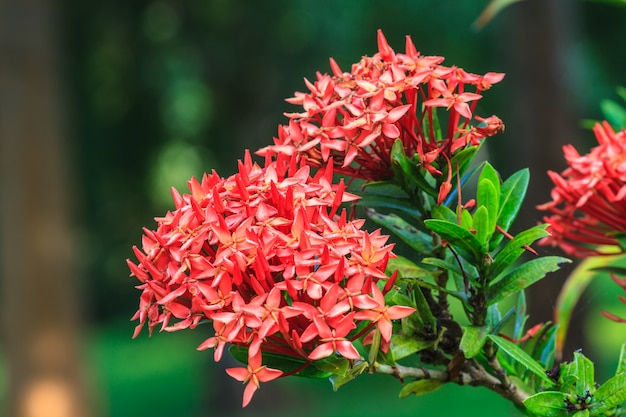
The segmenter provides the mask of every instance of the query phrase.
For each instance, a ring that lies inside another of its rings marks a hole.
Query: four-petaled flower
[[[246,407],[252,399],[254,393],[260,386],[260,382],[268,382],[281,376],[283,372],[279,370],[269,368],[263,365],[262,364],[261,352],[249,358],[248,367],[230,368],[226,369],[226,373],[235,379],[247,384],[244,391],[242,407]]]

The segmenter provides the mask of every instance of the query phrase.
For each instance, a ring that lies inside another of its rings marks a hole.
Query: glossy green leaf
[[[542,279],[547,273],[555,271],[559,269],[559,264],[569,262],[566,258],[555,256],[548,256],[530,260],[519,266],[504,277],[488,288],[486,297],[488,305],[498,302],[528,287],[534,283]]]
[[[487,272],[488,280],[493,281],[520,257],[526,250],[524,247],[530,245],[537,240],[550,235],[546,230],[547,226],[546,224],[532,227],[519,233],[500,250],[495,256],[492,263]]]
[[[498,304],[493,304],[488,307],[487,313],[486,324],[490,329],[490,333],[498,334],[507,323],[513,318],[515,311],[514,307],[511,308],[502,316],[499,310]]]
[[[485,326],[463,326],[463,335],[461,339],[459,347],[461,351],[463,351],[465,357],[468,359],[475,357],[479,353],[485,342],[487,340],[488,330]]]
[[[430,393],[438,389],[443,385],[443,381],[428,379],[420,380],[414,381],[404,385],[399,394],[400,399],[412,395],[418,396]]]
[[[436,329],[436,319],[431,310],[430,306],[427,301],[420,286],[414,286],[413,291],[413,296],[416,310],[416,314],[419,318],[421,322],[422,326],[426,326],[433,331]]]
[[[626,126],[626,108],[612,100],[606,99],[600,102],[600,106],[603,114],[606,120],[616,129],[621,128]]]
[[[513,335],[513,339],[519,339],[523,336],[524,332],[525,324],[528,317],[526,313],[527,311],[527,307],[525,293],[523,290],[519,292],[517,304],[516,303],[515,317]]]
[[[464,276],[467,277],[468,281],[475,282],[467,271],[464,275],[458,264],[437,258],[424,258],[422,261],[424,264],[436,266],[443,269],[448,271],[454,281],[457,291],[462,292],[466,291],[465,287]]]
[[[390,276],[394,271],[398,271],[399,278],[421,278],[429,276],[433,273],[431,271],[422,267],[421,267],[408,259],[397,254],[397,257],[389,259],[386,270]]]
[[[394,180],[401,184],[402,187],[407,187],[409,188],[416,187],[434,197],[437,197],[438,192],[424,177],[415,163],[405,154],[403,145],[401,140],[396,140],[392,146],[391,156],[392,168],[395,175]]]
[[[496,224],[498,218],[499,204],[499,184],[495,185],[490,179],[481,179],[478,184],[477,193],[477,206],[479,210],[482,207],[486,208],[489,215],[488,220],[489,239],[495,230]]]
[[[414,354],[422,350],[433,346],[434,342],[433,340],[422,340],[412,336],[408,336],[401,334],[393,334],[390,342],[389,351],[394,361],[397,361]]]
[[[500,194],[500,208],[497,223],[504,231],[508,231],[518,214],[525,197],[530,178],[529,169],[524,169],[517,172],[512,175],[502,183]],[[496,248],[503,238],[503,235],[497,234],[492,241],[491,251]]]
[[[453,223],[442,220],[433,219],[425,220],[426,227],[438,234],[452,246],[458,254],[466,259],[471,263],[478,264],[482,261],[482,245],[472,233]]]
[[[443,205],[434,206],[431,211],[432,218],[435,219],[443,220],[455,223],[457,222],[457,214],[449,208]]]
[[[481,172],[478,182],[476,196],[476,203],[478,208],[485,207],[489,214],[489,229],[492,234],[495,229],[496,223],[499,216],[500,206],[500,192],[501,194],[500,178],[497,172],[490,163],[486,163]]]
[[[606,256],[600,256],[590,257],[582,261],[569,275],[566,281],[563,285],[556,302],[555,311],[555,318],[556,322],[559,326],[556,336],[556,355],[557,359],[561,358],[567,332],[573,311],[576,305],[593,278],[597,276],[593,269],[603,268],[609,266],[623,257],[622,255],[610,255]]]
[[[473,146],[456,152],[450,161],[450,164],[453,169],[453,178],[458,174],[456,170],[458,166],[458,173],[461,177],[465,177],[467,169],[472,165],[471,163],[474,157],[480,148],[480,144],[479,146]],[[461,181],[462,187],[465,181]]]
[[[518,346],[508,340],[496,335],[490,334],[488,336],[499,348],[530,371],[538,376],[550,386],[555,384],[546,374],[544,367]]]
[[[588,392],[593,394],[595,390],[595,383],[594,364],[580,352],[574,352],[573,369],[574,374],[577,379],[575,390],[575,395],[584,396]]]
[[[469,229],[471,227],[472,223],[472,217],[468,209],[463,208],[459,208],[461,213],[460,218],[461,219],[460,226],[465,229]]]
[[[416,252],[424,254],[430,254],[432,251],[431,239],[429,235],[421,231],[413,226],[401,217],[395,214],[382,214],[370,209],[366,209],[367,216],[376,223],[384,227],[389,231],[398,237]]]
[[[574,417],[589,417],[590,415],[589,411],[588,409],[585,409],[577,411],[571,416]]]
[[[333,375],[329,378],[334,391],[337,391],[340,387],[353,380],[359,375],[368,369],[369,365],[365,362],[360,362],[350,369],[349,371],[342,375]]]
[[[487,180],[492,183],[499,198],[500,192],[500,186],[501,182],[500,177],[498,173],[495,169],[490,163],[486,162],[483,167],[480,174],[478,183],[484,180]],[[477,205],[478,203],[478,196],[477,198]]]
[[[626,373],[626,343],[622,344],[619,358],[615,375]]]
[[[271,368],[280,370],[286,373],[300,369],[295,376],[317,379],[325,379],[335,374],[329,371],[318,368],[319,364],[326,362],[326,359],[319,361],[312,362],[307,366],[300,370],[308,361],[303,358],[297,358],[271,353],[263,352],[263,364]],[[229,349],[230,354],[237,360],[242,363],[246,364],[248,360],[248,349],[246,348],[232,345]]]
[[[621,373],[611,378],[599,387],[594,394],[592,402],[589,409],[591,415],[596,415],[603,413],[612,409],[626,401],[626,373]]]
[[[479,206],[476,210],[473,216],[472,229],[476,231],[475,237],[481,244],[481,252],[483,253],[487,252],[487,247],[488,241],[494,229],[490,229],[489,218],[489,214],[487,208],[484,206]]]
[[[421,219],[422,215],[416,208],[414,204],[410,200],[401,198],[383,195],[378,195],[366,193],[362,195],[360,199],[356,201],[356,204],[360,206],[374,208],[384,208],[390,210],[394,210],[401,211],[417,219]]]
[[[552,368],[554,363],[555,355],[555,345],[556,333],[558,329],[558,325],[550,327],[546,332],[539,332],[543,334],[540,339],[536,345],[536,354],[533,356],[538,360],[547,368]]]
[[[350,363],[348,359],[340,356],[330,356],[330,357],[314,362],[314,366],[319,370],[329,372],[335,375],[342,375],[346,374],[350,367]]]
[[[567,417],[569,414],[566,407],[566,400],[571,399],[569,395],[565,393],[557,391],[544,391],[531,396],[524,401],[524,405],[528,411],[537,416],[546,417]]]

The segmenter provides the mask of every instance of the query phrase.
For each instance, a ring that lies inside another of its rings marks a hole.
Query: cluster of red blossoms
[[[350,217],[339,205],[359,198],[347,192],[343,181],[333,185],[333,173],[366,180],[384,180],[392,177],[390,154],[394,140],[401,139],[407,155],[418,156],[420,165],[437,177],[447,161],[448,177],[440,180],[439,201],[450,192],[450,160],[454,153],[504,129],[501,120],[494,116],[483,119],[472,114],[480,93],[503,78],[503,74],[472,75],[459,68],[440,66],[444,58],[421,56],[407,37],[406,54],[395,54],[379,30],[378,37],[379,52],[354,64],[351,73],[344,73],[331,58],[333,76],[318,74],[316,83],[307,82],[310,94],[298,93],[289,102],[303,106],[305,112],[289,115],[289,125],[281,126],[273,144],[256,152],[266,158],[263,167],[252,162],[248,152],[235,175],[223,179],[216,172],[189,182],[190,194],[181,195],[173,189],[175,209],[157,220],[157,230],[144,229],[142,248],[133,248],[138,262],[127,261],[132,274],[140,281],[140,307],[133,319],[139,319],[135,337],[146,324],[151,334],[155,327],[168,331],[193,328],[202,322],[211,322],[214,332],[198,349],[214,348],[214,360],[219,361],[227,344],[248,349],[248,367],[227,369],[229,375],[247,384],[243,404],[247,405],[260,383],[299,371],[274,370],[263,364],[263,352],[298,358],[304,367],[335,354],[354,361],[361,356],[352,342],[380,333],[382,350],[388,349],[392,334],[392,322],[414,313],[413,307],[387,305],[384,296],[394,284],[395,276],[384,274],[393,249],[386,236],[363,230],[364,221]],[[436,134],[437,106],[448,109],[448,133]],[[473,86],[474,92],[464,92],[467,85]]]
[[[391,148],[396,139],[401,139],[407,156],[418,155],[420,165],[436,176],[441,176],[442,170],[455,152],[465,147],[478,145],[482,139],[502,131],[505,127],[497,116],[483,118],[472,115],[481,92],[503,79],[504,74],[491,72],[484,75],[471,74],[460,68],[440,65],[445,58],[436,56],[422,56],[416,49],[410,37],[406,37],[406,53],[395,53],[379,29],[378,34],[378,53],[371,57],[364,57],[347,72],[343,72],[331,57],[330,64],[333,75],[317,73],[317,80],[313,83],[304,79],[310,93],[297,93],[287,102],[303,106],[303,112],[286,114],[290,119],[289,124],[279,126],[278,135],[273,144],[258,151],[258,155],[294,154],[311,166],[320,167],[332,161],[336,166],[336,172],[355,178],[375,181],[389,179],[393,176],[390,159]],[[448,125],[439,138],[435,120],[445,119],[435,113],[437,107],[446,109]],[[450,177],[441,180],[439,203],[451,190]],[[469,85],[473,91],[465,91]],[[469,124],[474,119],[479,123]]]
[[[606,121],[595,125],[593,130],[599,145],[591,149],[589,153],[581,156],[572,145],[564,146],[564,155],[569,167],[560,174],[551,171],[548,173],[555,185],[551,193],[552,201],[538,207],[551,212],[543,219],[549,226],[550,235],[542,243],[558,246],[568,254],[581,258],[625,251],[617,238],[626,233],[626,129],[616,133]],[[613,276],[616,282],[626,289],[626,280]],[[608,313],[602,314],[616,321],[626,321]],[[625,303],[626,298],[620,297]]]
[[[544,242],[560,247],[571,256],[584,257],[606,254],[615,254],[615,250],[603,251],[606,246],[621,249],[616,236],[621,233],[626,233],[626,129],[616,133],[607,122],[596,124],[593,130],[599,145],[591,149],[589,153],[581,156],[572,145],[566,145],[563,149],[568,168],[560,174],[552,171],[547,172],[555,185],[551,193],[552,201],[538,207],[552,213],[544,218],[544,222],[550,224],[550,236]]]
[[[389,290],[394,281],[384,273],[393,246],[386,244],[388,236],[362,230],[364,220],[349,220],[339,205],[358,198],[346,192],[343,182],[332,185],[332,165],[320,170],[312,177],[308,166],[298,166],[293,158],[279,157],[260,168],[246,153],[245,161],[239,163],[239,172],[225,179],[214,172],[198,182],[194,178],[189,182],[190,194],[180,195],[174,190],[175,210],[158,219],[156,231],[144,229],[143,249],[133,248],[139,264],[128,261],[132,274],[141,281],[140,307],[134,318],[139,320],[135,337],[146,323],[151,333],[155,325],[166,331],[194,328],[202,321],[211,321],[215,333],[202,344],[199,349],[215,348],[214,359],[219,362],[226,344],[248,347],[248,367],[229,369],[228,374],[248,384],[244,394],[244,406],[248,404],[259,383],[279,377],[283,372],[262,365],[262,352],[270,352],[315,361],[338,353],[348,359],[359,359],[360,355],[351,342],[369,332],[379,329],[384,344],[390,343],[393,320],[408,316],[415,310],[407,306],[386,306],[383,293]],[[387,280],[382,290],[377,282]],[[360,322],[366,322],[365,326],[357,327]]]

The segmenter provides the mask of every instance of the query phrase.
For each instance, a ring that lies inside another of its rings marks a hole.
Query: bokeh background
[[[304,89],[303,77],[314,78],[315,71],[329,71],[327,58],[332,55],[343,68],[376,51],[376,29],[382,28],[394,50],[404,50],[404,36],[409,34],[422,54],[446,56],[446,63],[477,73],[492,71],[508,73],[504,81],[486,93],[477,112],[485,116],[496,114],[506,122],[506,132],[488,141],[486,154],[504,176],[530,165],[532,186],[517,230],[542,220],[533,206],[550,198],[546,169],[562,170],[561,145],[572,142],[584,152],[594,144],[592,134],[582,126],[582,119],[600,119],[602,100],[618,100],[614,88],[626,84],[626,9],[620,1],[530,0],[515,2],[478,30],[474,23],[489,1],[433,0],[136,0],[80,1],[0,0],[0,204],[1,264],[0,412],[9,417],[266,416],[304,416],[515,415],[514,409],[494,394],[481,389],[451,386],[425,397],[396,399],[401,385],[388,377],[366,376],[333,393],[329,382],[287,379],[264,385],[247,410],[240,409],[242,386],[223,374],[232,363],[212,364],[212,353],[194,350],[208,336],[199,330],[131,339],[139,294],[125,264],[145,227],[172,207],[169,187],[184,190],[187,179],[213,169],[230,176],[245,148],[256,149],[270,142],[289,107],[284,98]],[[626,328],[599,317],[602,307],[620,314],[616,288],[607,277],[598,278],[589,289],[574,317],[570,349],[581,347],[597,362],[603,379],[614,365],[617,348],[625,339]],[[530,291],[531,324],[549,319],[566,271],[544,281]]]

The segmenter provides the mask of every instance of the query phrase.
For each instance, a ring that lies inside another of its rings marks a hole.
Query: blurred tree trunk
[[[65,140],[63,102],[60,85],[59,52],[56,35],[54,2],[43,0],[0,0],[0,179],[1,285],[0,289],[2,336],[1,346],[8,370],[8,390],[3,415],[15,417],[83,417],[92,415],[87,406],[84,369],[80,364],[79,325],[71,236],[72,205]]]
[[[509,147],[502,158],[506,159],[513,155],[530,168],[531,178],[528,196],[520,219],[526,227],[540,223],[542,214],[534,207],[549,200],[552,184],[547,175],[548,170],[560,171],[566,167],[561,147],[567,143],[580,143],[580,117],[572,106],[574,82],[571,78],[573,72],[569,68],[576,22],[576,2],[569,0],[528,0],[511,7],[506,17],[509,21],[506,26],[511,43],[507,48],[510,70],[506,77],[509,81],[514,80],[514,111],[511,123]],[[556,298],[567,275],[572,269],[566,265],[564,269],[531,287],[528,296],[530,316],[533,322],[552,320]],[[569,334],[568,351],[584,346],[582,332],[574,330]]]

